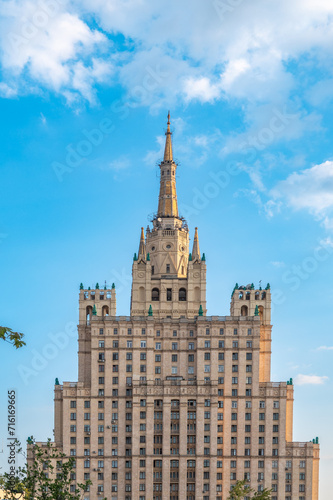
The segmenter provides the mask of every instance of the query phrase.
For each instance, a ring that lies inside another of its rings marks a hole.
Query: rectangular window
[[[141,343],[141,348],[146,348],[146,341],[144,340],[145,341],[141,341],[141,342],[140,345]]]
[[[173,289],[169,288],[167,290],[167,301],[172,301],[172,290]]]
[[[128,328],[127,333],[129,335],[133,334],[132,333],[132,329],[130,328]]]
[[[205,343],[204,347],[206,348],[210,348],[211,346],[211,345],[210,341],[205,341]]]
[[[178,350],[178,343],[172,343],[172,350]]]
[[[161,342],[160,344],[159,342],[155,344],[155,349],[157,350],[161,350]]]

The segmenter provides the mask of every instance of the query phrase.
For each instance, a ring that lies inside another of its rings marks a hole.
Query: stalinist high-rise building
[[[73,486],[89,478],[93,484],[83,498],[93,500],[105,497],[110,500],[226,500],[233,485],[243,479],[256,491],[272,487],[272,500],[318,500],[319,441],[293,442],[293,382],[271,382],[271,297],[270,286],[255,288],[254,284],[243,286],[236,284],[232,293],[229,315],[207,316],[206,291],[206,259],[200,248],[197,227],[190,247],[188,225],[178,212],[176,185],[177,164],[173,159],[170,120],[168,116],[164,157],[160,165],[160,187],[157,212],[145,233],[142,227],[138,249],[133,258],[130,316],[116,316],[116,286],[88,288],[81,285],[79,300],[78,352],[79,370],[78,381],[55,385],[55,445],[68,456],[76,457],[76,469],[72,476]]]

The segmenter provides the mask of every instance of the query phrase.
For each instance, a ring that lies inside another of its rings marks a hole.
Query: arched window
[[[243,299],[244,295],[243,292],[239,292],[239,299]]]
[[[180,288],[179,291],[179,301],[186,301],[186,289],[184,288]]]
[[[152,301],[159,301],[159,289],[157,288],[153,288],[152,291]]]
[[[246,300],[250,300],[250,293],[248,290],[246,293]]]
[[[267,298],[266,297],[266,293],[267,292],[263,291],[261,297],[263,299]]]
[[[139,287],[139,299],[142,303],[145,299],[145,291],[144,287]]]
[[[105,305],[105,306],[102,307],[102,316],[105,317],[103,316],[108,316],[109,314],[109,307]]]
[[[92,312],[93,311],[92,306],[87,306],[86,309],[86,321],[87,325],[89,325],[91,320]]]
[[[248,316],[248,307],[244,305],[244,306],[241,307],[241,316]]]
[[[259,292],[255,292],[255,300],[259,300],[260,296]]]

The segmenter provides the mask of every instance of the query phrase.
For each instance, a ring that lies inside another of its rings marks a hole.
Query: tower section
[[[271,373],[271,333],[272,329],[271,320],[271,299],[270,286],[268,283],[265,290],[259,289],[255,289],[253,284],[245,286],[239,286],[237,282],[232,293],[230,312],[231,316],[237,316],[244,317],[244,321],[249,316],[257,316],[260,320],[260,351],[259,382],[269,382]]]
[[[160,187],[158,205],[158,210],[152,221],[152,227],[147,227],[146,236],[142,227],[138,254],[134,254],[132,274],[131,316],[145,316],[149,314],[159,318],[168,317],[174,318],[185,317],[192,318],[196,316],[206,314],[206,267],[205,256],[200,256],[198,232],[196,227],[195,232],[192,252],[190,252],[189,231],[186,221],[179,216],[176,187],[176,177],[177,163],[173,160],[172,143],[172,133],[170,129],[170,114],[168,114],[165,148],[163,160],[160,164]]]

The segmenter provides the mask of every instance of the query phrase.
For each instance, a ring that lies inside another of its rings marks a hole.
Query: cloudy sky
[[[318,436],[321,443],[321,500],[327,499],[331,490],[329,472],[333,466],[331,419],[333,408],[333,344],[332,333],[333,305],[333,166],[332,141],[333,55],[333,4],[327,0],[214,0],[210,1],[86,0],[76,1],[56,0],[26,1],[0,0],[0,85],[1,179],[2,195],[0,200],[1,322],[25,333],[28,345],[19,352],[3,345],[1,401],[5,402],[8,387],[17,389],[18,409],[18,435],[23,440],[31,433],[43,441],[53,434],[53,379],[77,380],[76,340],[73,327],[78,321],[77,300],[80,281],[91,287],[97,282],[116,283],[118,314],[129,314],[132,255],[137,250],[141,226],[146,226],[157,207],[158,183],[158,162],[161,158],[167,111],[171,111],[175,158],[179,162],[177,183],[180,211],[189,221],[191,235],[198,225],[201,248],[207,255],[208,277],[208,314],[228,314],[230,294],[235,283],[271,284],[273,295],[273,334],[272,381],[295,379],[294,440],[307,441]],[[0,418],[5,430],[5,403],[1,404]],[[63,343],[57,343],[57,333],[62,333]]]

